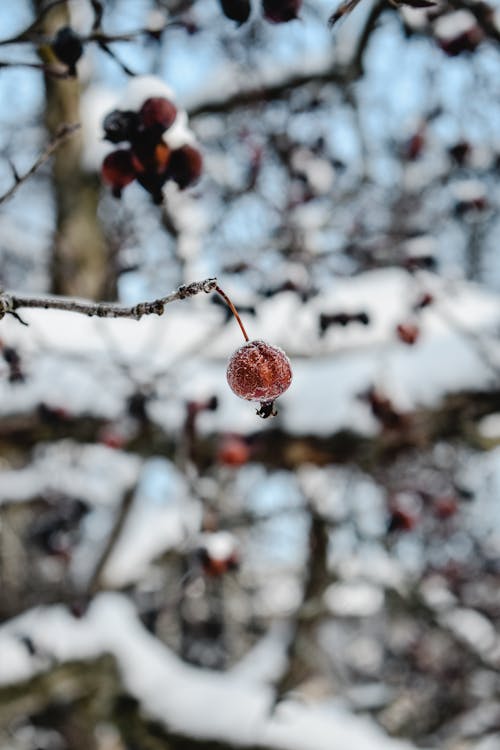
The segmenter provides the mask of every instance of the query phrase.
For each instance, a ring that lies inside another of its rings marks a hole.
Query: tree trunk
[[[53,186],[56,215],[56,229],[53,244],[51,268],[51,292],[58,294],[87,297],[93,299],[116,299],[116,275],[110,271],[107,244],[97,216],[100,183],[96,174],[86,173],[81,168],[82,144],[82,134],[79,130],[74,136],[64,142],[57,150],[53,158]],[[77,78],[61,79],[45,75],[46,104],[45,120],[48,131],[52,136],[62,124],[80,122],[80,83]],[[58,5],[44,17],[42,30],[49,38],[60,28],[70,23],[66,5]],[[38,50],[42,61],[52,63],[57,62],[49,45]],[[45,3],[41,0],[33,0],[34,11],[37,15]]]

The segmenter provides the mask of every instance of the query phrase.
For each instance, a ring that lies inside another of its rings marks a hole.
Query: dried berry
[[[449,496],[442,496],[435,498],[433,505],[433,514],[440,520],[446,520],[454,516],[457,512],[459,507],[456,496],[451,495]]]
[[[483,33],[479,26],[476,25],[454,37],[438,40],[439,45],[442,50],[447,56],[454,57],[459,55],[464,52],[471,53],[475,51],[483,39]]]
[[[183,189],[195,183],[200,177],[202,172],[203,162],[201,154],[197,149],[189,145],[185,145],[180,148],[172,151],[168,171],[168,176],[177,183],[180,188]]]
[[[367,401],[369,403],[373,416],[380,422],[384,429],[389,430],[394,430],[401,429],[406,426],[407,422],[406,416],[397,410],[390,399],[382,392],[372,386],[365,393],[360,394],[360,398]]]
[[[18,352],[14,347],[6,346],[0,340],[0,350],[3,358],[8,366],[9,372],[8,379],[10,383],[19,383],[24,382],[25,378],[22,368],[21,358]]]
[[[413,530],[418,523],[418,519],[415,515],[404,509],[394,509],[391,514],[388,521],[387,530],[389,532],[395,532],[399,531],[404,532]]]
[[[102,178],[105,183],[111,186],[113,194],[117,199],[121,197],[122,190],[136,178],[136,174],[133,163],[131,150],[120,149],[107,155],[103,161],[102,170]]]
[[[274,23],[284,23],[298,18],[298,14],[302,4],[302,0],[263,0],[262,4],[264,17],[268,20]]]
[[[222,439],[217,451],[217,459],[218,463],[228,466],[237,467],[246,464],[250,457],[250,447],[247,441],[242,437],[238,435],[225,435]]]
[[[413,134],[405,145],[403,152],[403,156],[410,161],[414,161],[421,157],[426,145],[425,129],[422,128]]]
[[[136,142],[132,148],[132,163],[137,173],[147,172],[150,175],[164,175],[163,184],[167,178],[167,169],[170,159],[171,151],[167,144],[163,141],[156,143],[141,139]]]
[[[230,387],[238,397],[251,401],[259,401],[265,404],[270,403],[289,388],[292,378],[292,372],[289,359],[281,349],[258,340],[247,342],[232,355],[227,368],[227,379]]]
[[[471,153],[471,148],[470,144],[466,141],[460,140],[448,149],[448,153],[453,160],[457,166],[464,166],[467,160]]]
[[[68,66],[68,73],[72,76],[76,76],[76,63],[83,54],[83,45],[80,37],[70,26],[66,26],[59,29],[52,43],[53,52],[60,61]]]
[[[250,15],[251,9],[251,5],[249,0],[220,0],[220,4],[223,12],[226,17],[234,21],[240,25],[247,21]]]
[[[128,111],[114,110],[106,116],[103,123],[103,127],[105,134],[105,139],[113,143],[119,143],[125,141],[132,141],[136,136],[139,124],[139,114],[133,111]]]
[[[160,97],[152,97],[145,101],[140,110],[139,115],[143,128],[158,138],[174,123],[177,115],[177,110],[174,104],[166,98]]]
[[[239,556],[235,538],[229,532],[222,531],[202,535],[200,547],[196,551],[204,573],[210,576],[216,577],[237,569],[239,565]]]
[[[414,305],[413,308],[415,311],[419,311],[433,304],[434,300],[433,295],[428,292],[424,292],[419,296]]]
[[[408,323],[402,323],[398,325],[397,324],[396,333],[399,339],[404,343],[408,345],[414,345],[418,339],[420,334],[420,331],[418,326],[410,322]]]

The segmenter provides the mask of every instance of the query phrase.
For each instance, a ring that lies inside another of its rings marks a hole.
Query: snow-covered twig
[[[125,307],[114,303],[85,301],[63,297],[32,297],[4,292],[0,292],[0,319],[7,313],[14,314],[17,309],[24,308],[54,309],[83,314],[90,317],[115,318],[132,318],[138,320],[143,316],[152,314],[163,315],[165,305],[175,301],[192,297],[201,292],[209,293],[217,289],[217,279],[209,278],[204,280],[191,283],[180,287],[166,296],[152,301],[142,302],[130,307]]]

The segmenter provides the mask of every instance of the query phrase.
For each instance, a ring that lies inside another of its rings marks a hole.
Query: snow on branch
[[[18,309],[23,308],[55,309],[83,314],[90,317],[113,318],[129,318],[140,320],[142,316],[151,314],[162,315],[166,304],[192,297],[201,292],[209,293],[217,290],[217,278],[209,278],[204,280],[191,283],[180,287],[166,296],[152,301],[142,302],[130,307],[121,306],[115,303],[86,301],[63,297],[34,297],[8,293],[0,291],[0,319],[9,313],[15,315]]]

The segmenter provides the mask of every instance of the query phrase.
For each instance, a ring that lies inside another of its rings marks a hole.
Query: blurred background
[[[248,19],[239,26],[230,17],[239,3],[210,0],[17,0],[0,8],[0,287],[21,293],[66,295],[131,304],[164,296],[177,286],[215,276],[237,306],[250,336],[285,349],[295,376],[273,419],[262,419],[226,385],[226,362],[242,341],[237,323],[215,293],[169,304],[162,317],[106,321],[53,310],[21,310],[0,320],[0,750],[227,750],[231,748],[301,750],[408,750],[419,747],[453,750],[500,749],[500,266],[497,243],[500,227],[500,6],[497,1],[440,0],[434,5],[364,0],[330,29],[334,0],[276,3],[298,11],[299,19],[272,24],[259,0],[240,10]],[[103,120],[111,111],[137,109],[147,96],[174,98],[181,135],[204,155],[202,176],[185,190],[168,180],[159,206],[136,180],[117,199],[100,175],[103,159],[117,147],[104,139]],[[57,55],[57,33],[69,25],[75,37]]]

